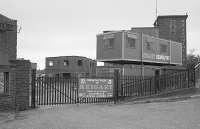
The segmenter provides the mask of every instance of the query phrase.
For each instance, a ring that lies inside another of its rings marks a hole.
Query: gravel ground
[[[0,124],[0,129],[200,129],[200,98],[190,99],[182,101],[170,102],[151,103],[139,104],[134,104],[130,102],[125,104],[120,104],[116,105],[112,104],[100,104],[96,105],[92,104],[74,105],[66,105],[46,107],[42,107],[38,109],[21,112],[16,115],[16,119],[9,121]]]

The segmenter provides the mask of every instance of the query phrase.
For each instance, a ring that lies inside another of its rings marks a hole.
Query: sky
[[[31,60],[31,62],[37,62],[39,70],[45,68],[45,57],[58,56],[70,56],[74,55],[79,56],[83,56],[94,59],[96,58],[96,35],[105,30],[127,30],[132,28],[130,27],[152,27],[156,17],[156,0],[0,0],[0,13],[10,18],[18,20],[18,28],[22,28],[18,34],[17,45],[17,57]],[[187,25],[187,51],[194,49],[196,54],[200,54],[200,44],[197,37],[200,36],[200,0],[158,0],[157,5],[158,15],[183,15],[188,14]]]

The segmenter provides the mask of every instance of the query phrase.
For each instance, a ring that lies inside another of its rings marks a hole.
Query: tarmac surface
[[[173,101],[153,101],[147,100],[146,102],[142,101],[136,104],[133,102],[122,103],[114,105],[115,104],[91,104],[69,105],[45,106],[41,106],[40,108],[17,113],[15,116],[14,113],[10,114],[11,119],[4,121],[0,121],[0,129],[200,129],[200,96],[195,96],[187,99],[173,99]]]

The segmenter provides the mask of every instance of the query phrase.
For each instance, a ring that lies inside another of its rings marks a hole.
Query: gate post
[[[154,78],[155,91],[155,94],[158,94],[159,92],[159,81],[160,79],[158,75],[155,75]]]
[[[36,107],[36,97],[35,99],[36,95],[35,93],[37,93],[34,91],[36,90],[35,87],[36,82],[35,84],[36,78],[36,69],[32,69],[32,74],[31,87],[32,91],[31,89],[31,107],[34,108]]]
[[[118,96],[119,98],[118,93],[119,83],[120,79],[119,81],[120,77],[119,79],[119,70],[115,69],[117,70],[114,70],[114,104],[116,104],[118,100]]]
[[[187,69],[187,77],[188,75],[187,79],[188,77],[187,82],[188,80],[187,85],[188,85],[187,88],[190,88],[190,69]]]

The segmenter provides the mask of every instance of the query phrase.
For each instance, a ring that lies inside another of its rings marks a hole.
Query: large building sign
[[[90,98],[88,97],[95,98],[104,98],[113,97],[113,88],[114,84],[113,83],[113,79],[98,79],[84,78],[80,78],[79,81],[79,89],[78,94],[79,98]]]

